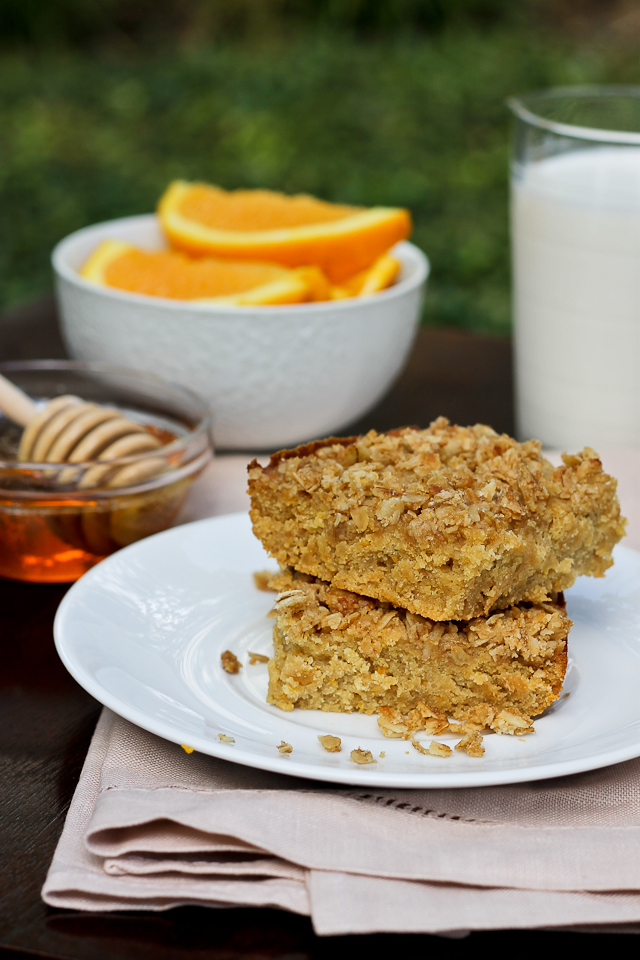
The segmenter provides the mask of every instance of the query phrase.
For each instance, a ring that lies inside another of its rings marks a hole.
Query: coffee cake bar
[[[423,430],[408,428],[380,434],[372,430],[364,437],[331,438],[274,454],[265,469],[254,460],[248,471],[253,531],[278,562],[358,594],[388,602],[434,620],[463,620],[485,615],[524,601],[538,604],[570,586],[579,574],[602,576],[612,562],[611,550],[625,532],[613,479],[604,472],[597,454],[588,448],[575,456],[564,455],[562,466],[554,468],[541,454],[538,441],[520,443],[481,424],[464,429],[440,418]]]
[[[336,712],[381,713],[381,723],[390,723],[416,708],[430,718],[451,718],[479,723],[507,733],[529,732],[530,718],[538,715],[559,697],[567,664],[567,636],[572,622],[566,616],[562,597],[540,604],[523,604],[465,622],[439,622],[332,586],[318,579],[286,570],[270,579],[268,586],[278,591],[274,611],[274,655],[269,664],[268,701],[286,711],[296,707]]]

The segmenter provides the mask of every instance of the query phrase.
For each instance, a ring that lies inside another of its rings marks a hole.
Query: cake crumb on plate
[[[341,738],[331,735],[318,735],[318,740],[327,752],[341,752]]]
[[[351,751],[350,757],[353,762],[359,764],[368,764],[377,762],[370,751],[359,747]]]
[[[227,673],[234,674],[240,673],[241,665],[237,657],[230,650],[225,650],[221,655],[221,663],[223,668]]]

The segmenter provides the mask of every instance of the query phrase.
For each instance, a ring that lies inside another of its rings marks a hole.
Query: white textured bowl
[[[429,265],[426,256],[410,242],[398,244],[394,252],[402,262],[401,278],[393,287],[372,296],[338,301],[263,307],[220,307],[134,294],[98,286],[82,278],[77,271],[100,241],[111,237],[155,250],[166,246],[154,214],[105,222],[75,232],[59,243],[52,254],[63,335],[73,358],[148,370],[191,387],[212,405],[216,446],[231,449],[263,449],[290,445],[337,431],[372,407],[400,372],[413,342]]]

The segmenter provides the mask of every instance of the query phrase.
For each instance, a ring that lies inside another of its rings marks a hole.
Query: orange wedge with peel
[[[294,270],[270,263],[235,262],[207,257],[195,260],[178,251],[147,251],[119,241],[108,240],[102,242],[92,254],[81,269],[80,274],[86,279],[102,285],[134,293],[173,299],[232,305],[261,305],[298,303],[315,298],[313,290],[319,283],[318,278],[309,276],[303,271]]]
[[[332,286],[331,291],[331,299],[342,299],[359,296],[371,295],[381,291],[392,285],[396,279],[401,267],[400,261],[388,254],[383,254],[372,266],[348,279],[338,286]]]
[[[306,195],[289,196],[266,190],[242,190],[228,191],[208,184],[173,181],[160,200],[157,211],[161,225],[172,246],[196,256],[210,255],[232,259],[278,263],[290,267],[319,266],[334,285],[368,268],[395,243],[407,237],[411,230],[410,214],[405,209],[377,207],[367,209],[329,203]]]

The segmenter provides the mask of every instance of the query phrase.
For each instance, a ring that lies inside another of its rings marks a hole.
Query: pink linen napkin
[[[161,910],[184,904],[270,906],[310,915],[319,935],[383,932],[443,932],[513,928],[612,926],[640,932],[640,760],[572,777],[503,787],[453,790],[403,790],[343,788],[261,771],[195,753],[187,755],[180,747],[149,734],[105,709],[99,722],[42,895],[51,906],[93,911],[140,909]]]
[[[260,771],[185,751],[103,710],[42,894],[51,906],[90,910],[164,909],[193,902],[210,906],[270,906],[310,915],[318,935],[383,932],[446,933],[491,929],[546,928],[640,932],[640,759],[573,777],[508,786],[452,790],[397,790],[345,788]],[[218,458],[204,477],[183,520],[247,506],[244,491],[246,458]],[[619,480],[623,510],[630,520],[628,546],[640,547],[640,450],[604,453],[603,462]]]

